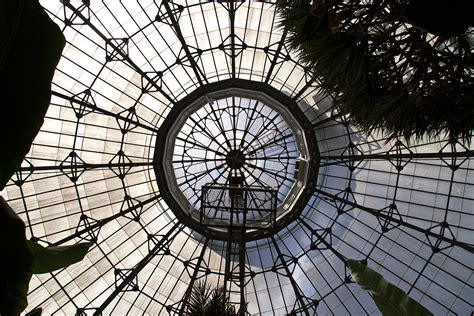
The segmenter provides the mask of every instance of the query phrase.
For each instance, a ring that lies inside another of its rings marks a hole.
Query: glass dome
[[[250,315],[379,314],[370,296],[351,280],[346,259],[366,260],[368,265],[435,314],[469,314],[473,310],[474,228],[474,166],[472,146],[455,141],[427,140],[409,144],[402,140],[388,139],[377,133],[367,135],[350,126],[331,106],[331,97],[320,91],[318,80],[285,44],[286,32],[277,27],[278,19],[271,1],[90,1],[65,1],[40,1],[48,13],[64,32],[67,42],[53,81],[51,104],[43,125],[19,171],[1,193],[27,224],[26,235],[44,245],[65,245],[87,240],[94,242],[83,261],[53,273],[34,275],[30,284],[27,311],[41,306],[46,314],[85,315],[184,314],[193,285],[204,280],[215,287],[224,287],[237,308],[245,307]],[[188,201],[200,207],[202,186],[220,177],[212,172],[212,165],[198,166],[195,160],[216,160],[215,148],[236,139],[253,149],[254,155],[231,145],[218,158],[227,171],[221,184],[229,184],[229,177],[238,170],[251,182],[245,185],[277,187],[280,205],[301,182],[301,198],[295,198],[284,221],[257,238],[239,239],[213,238],[183,220],[166,197],[170,188],[160,184],[161,171],[155,167],[155,151],[167,147],[160,139],[167,120],[186,98],[192,101],[204,98],[207,104],[186,117],[172,151],[172,169],[183,193],[189,190]],[[213,95],[218,84],[236,91],[250,86],[277,98],[302,126],[301,133],[269,105],[258,105],[257,93],[233,94],[220,98]],[[255,123],[232,126],[232,115]],[[306,151],[298,146],[311,143]]]

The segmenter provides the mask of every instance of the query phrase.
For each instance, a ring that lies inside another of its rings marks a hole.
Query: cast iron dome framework
[[[191,291],[196,282],[205,280],[214,286],[226,286],[241,306],[253,315],[374,314],[376,308],[370,296],[353,283],[346,267],[348,257],[363,261],[436,314],[466,314],[472,311],[474,167],[472,146],[453,140],[422,141],[410,144],[394,139],[388,140],[379,134],[365,135],[349,125],[345,117],[332,110],[331,97],[322,93],[317,78],[299,62],[285,41],[287,33],[277,27],[278,19],[271,4],[264,1],[227,2],[191,1],[71,1],[42,1],[43,6],[64,32],[67,42],[52,85],[53,97],[45,122],[22,166],[2,194],[27,225],[26,235],[44,245],[58,246],[88,240],[94,242],[84,260],[65,269],[33,277],[29,289],[27,312],[41,306],[45,314],[87,315],[146,314],[152,315],[185,314]],[[230,243],[201,234],[175,215],[157,184],[154,162],[158,131],[180,101],[205,87],[229,79],[240,79],[276,89],[296,103],[311,126],[303,129],[313,131],[320,155],[316,187],[292,220],[268,236],[245,242],[245,251],[237,253]]]
[[[200,233],[213,239],[228,240],[231,229],[230,213],[230,190],[245,190],[245,202],[241,209],[248,217],[245,223],[232,223],[240,228],[234,235],[235,239],[252,240],[269,236],[297,218],[311,197],[316,186],[319,157],[316,140],[311,124],[293,100],[267,84],[238,79],[228,79],[201,87],[178,102],[169,113],[157,133],[154,160],[155,175],[163,198],[179,219]],[[204,186],[217,194],[221,205],[208,205],[206,215],[202,203]]]

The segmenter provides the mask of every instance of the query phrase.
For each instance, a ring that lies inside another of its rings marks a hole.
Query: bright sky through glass
[[[232,289],[238,291],[241,287],[251,315],[283,315],[297,309],[320,314],[374,314],[376,308],[370,296],[349,280],[344,261],[348,258],[367,260],[368,265],[436,314],[468,314],[472,311],[474,204],[474,165],[471,145],[461,145],[443,140],[408,144],[374,133],[368,136],[351,127],[332,109],[331,98],[324,94],[309,69],[298,63],[296,55],[286,44],[272,4],[258,1],[233,2],[183,1],[90,1],[90,7],[84,7],[81,1],[40,1],[68,41],[51,86],[54,94],[44,123],[17,177],[28,178],[21,186],[11,181],[1,193],[25,222],[27,238],[34,238],[44,245],[65,245],[89,240],[94,242],[84,261],[53,273],[33,276],[29,289],[27,311],[41,306],[44,314],[163,315],[183,313],[182,302],[197,279],[222,287],[226,270],[226,243],[201,236],[178,221],[164,200],[156,182],[153,163],[157,131],[175,104],[198,87],[231,78],[249,80],[270,85],[296,102],[313,127],[320,154],[317,188],[299,216],[272,236],[245,244],[244,284]],[[280,199],[292,184],[297,153],[294,140],[285,123],[270,108],[251,99],[239,97],[234,108],[231,98],[215,100],[212,110],[208,104],[192,115],[197,123],[187,121],[174,150],[173,160],[182,191],[195,203],[201,184],[226,180],[224,154],[242,143],[246,159],[242,171],[250,184],[262,183],[278,187]],[[189,178],[201,170],[213,170],[199,179]],[[209,159],[206,163],[182,162],[191,159]],[[257,138],[260,128],[268,123],[268,128]],[[234,116],[240,123],[231,129]],[[248,119],[256,108],[256,119]],[[190,146],[191,141],[205,146]]]

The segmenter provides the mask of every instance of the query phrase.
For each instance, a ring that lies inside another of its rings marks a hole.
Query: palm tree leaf
[[[370,293],[376,305],[383,315],[415,315],[420,316],[433,314],[419,303],[409,297],[407,294],[397,287],[389,283],[378,273],[357,261],[353,260],[347,260],[347,266],[351,271],[352,277],[360,287]]]
[[[34,241],[26,240],[26,244],[35,258],[35,262],[33,266],[33,273],[38,274],[51,272],[63,268],[80,261],[83,259],[92,243],[80,243],[72,245],[56,247],[44,247]]]
[[[463,34],[459,38],[465,52],[460,55],[450,55],[449,65],[453,64],[453,70],[445,67],[444,72],[449,73],[450,77],[437,79],[433,74],[438,67],[432,66],[424,58],[429,55],[431,59],[442,58],[438,51],[422,40],[418,31],[413,31],[409,37],[403,37],[403,41],[412,45],[404,67],[398,58],[400,47],[390,32],[393,28],[383,21],[400,19],[402,8],[397,1],[380,2],[361,5],[366,8],[358,12],[356,17],[349,8],[354,4],[350,2],[311,0],[277,0],[275,4],[280,17],[279,26],[286,29],[288,33],[286,39],[287,45],[295,50],[300,62],[313,70],[314,75],[318,77],[323,91],[335,97],[333,104],[339,113],[348,117],[351,124],[366,132],[381,130],[388,138],[403,137],[408,143],[412,139],[419,140],[426,136],[431,138],[446,135],[452,138],[457,138],[469,144],[472,139],[474,124],[474,93],[472,76],[466,75],[472,54],[466,53],[470,47]],[[380,27],[368,30],[373,20],[370,16],[379,16],[377,22]],[[405,76],[406,67],[410,68],[410,76]],[[381,10],[381,5],[392,6],[386,10]],[[448,104],[451,110],[446,110]]]
[[[0,13],[0,19],[5,30],[0,31],[0,40],[4,45],[0,45],[0,92],[4,101],[4,111],[9,114],[3,114],[0,118],[0,146],[4,149],[0,158],[0,189],[1,191],[17,169],[30,149],[31,144],[43,123],[44,117],[50,104],[52,79],[63,48],[65,44],[65,39],[59,27],[49,17],[38,1],[25,0],[23,1],[2,1]]]
[[[198,281],[193,287],[187,302],[187,315],[194,316],[233,316],[238,314],[235,311],[235,307],[230,303],[229,298],[223,288],[215,288],[211,290],[211,287],[204,281]]]
[[[193,287],[188,300],[187,305],[188,314],[192,316],[196,315],[197,316],[203,315],[206,308],[207,301],[209,296],[210,287],[204,282],[198,281]]]

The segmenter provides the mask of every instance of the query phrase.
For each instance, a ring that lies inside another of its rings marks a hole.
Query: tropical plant
[[[65,42],[65,38],[59,28],[48,16],[37,0],[19,0],[17,1],[0,1],[0,74],[0,92],[4,103],[2,115],[0,119],[0,146],[3,150],[0,159],[0,190],[3,190],[7,182],[21,164],[42,124],[51,99],[51,82]],[[44,247],[34,241],[26,240],[24,223],[0,196],[0,250],[2,254],[2,272],[0,286],[0,315],[18,315],[26,308],[28,285],[33,273],[46,273],[82,260],[90,245],[86,243],[60,247]],[[41,307],[29,312],[30,315],[41,315]]]
[[[17,1],[0,1],[0,94],[2,98],[2,114],[0,118],[0,147],[2,151],[0,158],[0,191],[4,188],[7,182],[18,168],[29,150],[32,142],[41,127],[50,102],[51,94],[51,84],[55,69],[65,45],[65,39],[59,28],[48,16],[37,0],[19,0]]]
[[[211,286],[205,282],[198,281],[193,287],[187,303],[187,315],[194,316],[229,316],[238,315],[235,310],[235,307],[230,303],[229,298],[226,294],[224,288],[217,288],[211,289]]]
[[[2,280],[0,284],[0,315],[19,315],[27,306],[27,297],[28,287],[32,274],[38,274],[51,272],[68,266],[82,260],[92,243],[80,243],[73,245],[57,247],[45,247],[34,241],[26,239],[25,232],[25,224],[11,208],[5,200],[0,195],[0,237],[2,241],[0,245],[3,260],[2,267]]]
[[[432,27],[434,22],[423,17],[432,14],[437,4],[423,0],[350,1],[324,0],[277,0],[276,7],[281,17],[280,25],[288,31],[286,42],[297,51],[302,62],[312,69],[321,82],[321,87],[334,97],[334,106],[341,115],[347,115],[349,122],[367,132],[380,129],[389,137],[403,137],[408,140],[447,135],[452,138],[462,138],[469,143],[474,127],[474,91],[472,43],[473,25],[472,17],[463,14],[456,16],[469,1],[461,1],[460,9],[446,12],[443,27]],[[445,21],[454,19],[464,20],[453,27]],[[430,29],[433,33],[429,33],[425,28]],[[425,11],[420,10],[420,5]]]
[[[350,269],[352,278],[359,286],[370,294],[381,313],[386,316],[406,316],[411,315],[415,316],[433,315],[428,310],[419,303],[412,299],[404,292],[400,289],[387,281],[378,273],[371,269],[367,266],[355,260],[347,260],[347,267]]]

